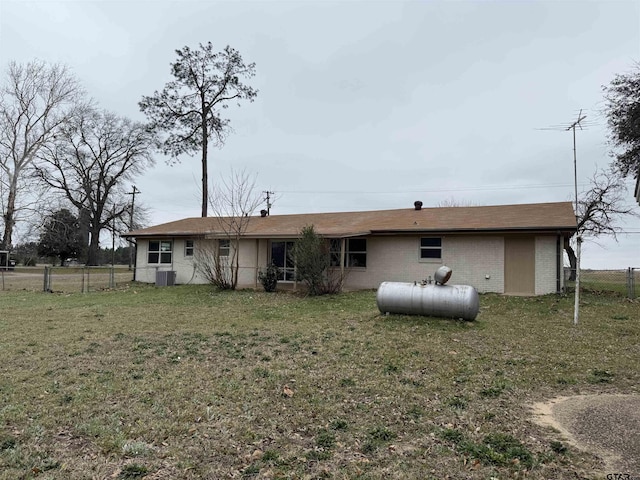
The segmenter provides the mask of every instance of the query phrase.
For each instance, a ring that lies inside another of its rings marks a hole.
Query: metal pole
[[[579,318],[579,306],[580,284],[580,260],[582,239],[579,232],[577,232],[576,271],[575,296],[574,307],[574,317],[573,324],[577,326]],[[577,220],[578,210],[577,176],[577,159],[576,136],[576,126],[580,126],[580,122],[587,117],[582,115],[582,109],[581,109],[577,120],[567,129],[572,129],[573,133],[573,148],[574,170],[574,183],[575,205],[575,214]]]
[[[115,227],[116,229],[115,220],[115,205],[112,209],[112,257],[112,261],[111,265],[113,266],[115,263]]]
[[[576,277],[575,290],[574,313],[574,317],[573,324],[577,326],[579,319],[579,306],[580,284],[580,267],[581,247],[582,239],[579,235],[577,238],[576,261]]]
[[[573,146],[574,168],[574,182],[575,204],[575,210],[576,216],[578,213],[578,203],[577,180],[577,163],[576,140],[576,128],[575,130],[576,125],[574,124],[572,128],[573,132]]]

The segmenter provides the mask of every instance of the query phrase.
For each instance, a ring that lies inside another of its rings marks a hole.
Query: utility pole
[[[115,279],[114,275],[115,261],[115,233],[116,229],[115,218],[115,205],[112,208],[112,256],[111,260],[110,279],[110,285],[109,283],[110,288],[115,288]]]
[[[132,192],[128,192],[127,194],[132,195],[132,200],[131,205],[130,214],[129,231],[133,230],[134,211],[135,205],[135,195],[142,192],[137,189],[134,184],[132,187]],[[128,270],[131,271],[133,262],[133,252],[134,250],[132,245],[133,241],[129,240],[130,243],[129,248],[129,261]]]
[[[272,205],[270,201],[271,199],[270,195],[274,195],[274,192],[270,191],[263,191],[263,192],[266,196],[265,201],[266,199],[267,207],[267,215],[270,215],[270,209]]]

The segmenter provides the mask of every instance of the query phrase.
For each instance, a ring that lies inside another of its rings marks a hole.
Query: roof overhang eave
[[[241,235],[241,238],[248,239],[296,239],[300,237],[300,233],[288,233],[284,234],[270,233],[266,233],[262,234],[258,233],[248,233]],[[371,231],[352,232],[330,233],[321,232],[315,232],[322,237],[331,239],[338,238],[346,238],[370,235]],[[204,239],[225,239],[230,237],[230,235],[219,233],[204,234]]]
[[[494,233],[557,233],[569,233],[573,234],[577,230],[577,226],[555,226],[553,227],[526,227],[504,228],[471,228],[437,229],[428,229],[430,228],[418,229],[414,228],[408,229],[378,230],[372,230],[371,234],[379,235],[404,234],[421,234],[425,233],[432,234],[453,234],[451,233],[462,234]]]
[[[188,232],[166,232],[144,233],[128,232],[119,236],[122,238],[165,238],[169,237],[174,238],[192,238],[197,237],[201,238],[206,235],[202,233]]]

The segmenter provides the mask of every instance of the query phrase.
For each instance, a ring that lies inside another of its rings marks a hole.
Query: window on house
[[[185,240],[185,257],[189,257],[194,255],[194,240]]]
[[[442,259],[442,239],[438,237],[424,237],[420,239],[420,259]]]
[[[330,266],[340,266],[340,262],[341,240],[339,239],[330,239]]]
[[[366,239],[362,238],[353,238],[345,240],[345,267],[366,267],[367,259]],[[341,239],[331,239],[330,244],[331,266],[340,266],[340,261]]]
[[[230,251],[230,240],[228,239],[221,239],[217,242],[219,242],[218,247],[218,256],[221,257],[229,257]]]
[[[367,259],[367,253],[366,249],[367,243],[366,239],[348,239],[347,242],[345,259],[348,267],[366,267]]]
[[[293,281],[295,278],[295,264],[291,254],[294,244],[292,241],[271,241],[271,263],[279,268],[278,280],[283,281]]]
[[[172,241],[166,240],[160,240],[156,241],[149,241],[148,258],[148,264],[172,264]]]

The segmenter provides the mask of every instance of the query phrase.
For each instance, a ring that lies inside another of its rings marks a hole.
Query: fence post
[[[44,270],[43,287],[43,291],[46,292],[49,290],[48,279],[48,271],[49,267],[45,265]]]
[[[635,298],[635,285],[634,268],[630,267],[627,270],[627,296],[630,300]]]

